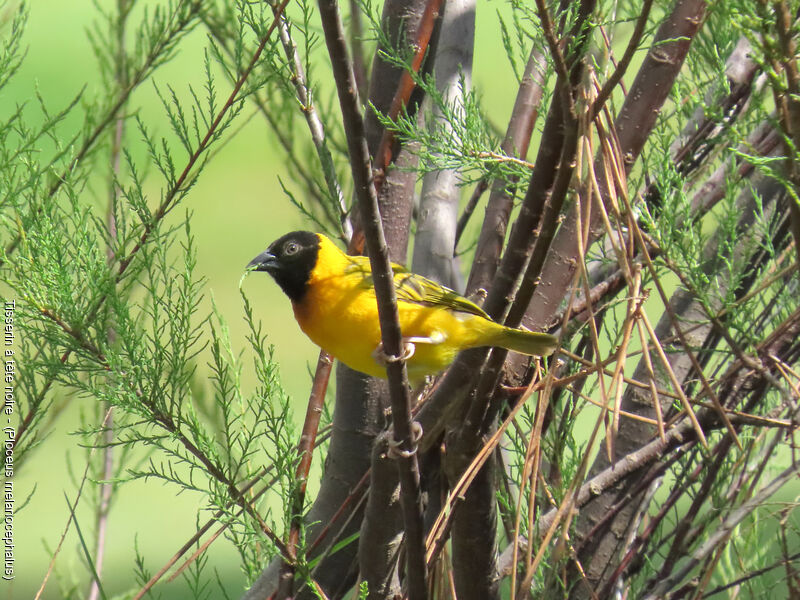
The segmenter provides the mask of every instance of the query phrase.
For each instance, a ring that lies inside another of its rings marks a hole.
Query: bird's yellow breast
[[[378,377],[386,377],[384,366],[376,361],[374,353],[381,340],[381,335],[376,298],[371,283],[365,284],[363,273],[351,268],[354,260],[342,254],[334,247],[330,252],[324,240],[320,250],[320,254],[301,301],[293,303],[294,314],[301,328],[311,340],[351,368]],[[432,306],[414,302],[398,301],[398,313],[403,337],[426,338],[433,339],[437,343],[415,343],[415,353],[407,362],[409,379],[416,382],[447,367],[460,350],[481,344],[486,327],[498,326],[480,317],[441,306]]]

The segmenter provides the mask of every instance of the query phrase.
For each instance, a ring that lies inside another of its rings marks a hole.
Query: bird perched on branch
[[[346,255],[325,235],[304,231],[295,231],[282,236],[249,263],[246,270],[265,271],[271,275],[291,301],[295,317],[301,328],[312,341],[352,369],[377,377],[386,377],[385,362],[382,358],[381,332],[370,263],[367,257]],[[451,290],[392,263],[400,327],[405,345],[409,380],[415,384],[447,367],[461,350],[482,346],[497,346],[524,354],[544,356],[551,354],[556,347],[556,338],[548,334],[509,328],[496,323],[478,306]]]

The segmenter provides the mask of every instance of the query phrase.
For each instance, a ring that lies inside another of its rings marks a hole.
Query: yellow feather
[[[546,334],[509,329],[490,320],[484,311],[455,292],[421,276],[410,273],[398,265],[393,265],[395,286],[398,298],[398,312],[403,338],[430,338],[438,343],[415,343],[415,353],[407,362],[409,380],[416,382],[447,367],[461,350],[478,346],[497,345],[528,354],[548,355],[555,349],[555,338]],[[319,254],[302,301],[293,303],[294,313],[301,328],[312,341],[355,370],[379,377],[385,377],[385,367],[374,360],[374,352],[382,339],[369,263],[367,257],[349,257],[324,235],[318,234],[320,241]]]

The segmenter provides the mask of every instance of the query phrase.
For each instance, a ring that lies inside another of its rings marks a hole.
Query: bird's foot
[[[402,440],[390,439],[388,441],[388,449],[387,456],[394,459],[401,458],[409,458],[418,452],[418,443],[422,437],[423,431],[421,424],[415,420],[410,423],[411,429],[410,448],[406,450],[400,449],[403,442]]]
[[[417,338],[403,338],[403,351],[400,356],[396,356],[387,354],[384,349],[382,340],[371,354],[377,363],[385,366],[391,363],[410,360],[409,359],[415,355],[416,347],[414,342],[418,340]]]

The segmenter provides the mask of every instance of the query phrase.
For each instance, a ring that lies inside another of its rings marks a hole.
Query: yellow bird
[[[305,231],[295,231],[282,236],[248,264],[247,270],[265,271],[271,275],[291,301],[295,317],[301,328],[312,341],[352,369],[377,377],[386,378],[385,364],[380,359],[381,333],[370,264],[367,257],[348,256],[324,235]],[[397,297],[399,321],[406,348],[409,381],[415,384],[447,367],[461,350],[481,346],[497,346],[525,354],[547,356],[555,350],[557,340],[552,335],[509,328],[496,323],[478,306],[451,290],[393,263],[394,283]]]

